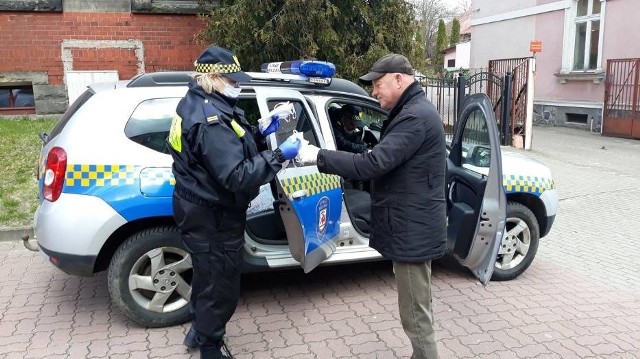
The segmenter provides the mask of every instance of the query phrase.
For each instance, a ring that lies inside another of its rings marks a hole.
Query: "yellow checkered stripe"
[[[291,199],[294,192],[302,190],[306,191],[307,196],[311,196],[323,192],[340,187],[340,176],[318,173],[289,178],[280,181],[286,195]]]
[[[233,73],[241,71],[241,67],[236,64],[211,64],[197,63],[196,61],[195,67],[195,71],[199,73],[208,73],[212,72],[224,74],[225,73]]]
[[[133,165],[98,165],[76,164],[69,164],[67,167],[65,183],[66,187],[82,187],[105,186],[110,186],[128,184],[134,184],[139,175],[141,167]]]
[[[175,185],[176,182],[172,172],[171,168],[148,168],[143,171],[140,174],[141,185],[150,184],[154,184],[158,185],[163,184],[167,182],[171,185]]]
[[[503,185],[507,193],[516,192],[523,192],[536,194],[540,194],[547,190],[555,188],[553,180],[548,178],[533,176],[511,175],[503,175]]]

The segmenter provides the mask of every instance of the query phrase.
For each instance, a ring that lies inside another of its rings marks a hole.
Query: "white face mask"
[[[223,83],[224,87],[223,91],[221,93],[223,96],[234,99],[238,97],[241,91],[240,87],[235,87],[230,85],[221,79],[217,78]]]

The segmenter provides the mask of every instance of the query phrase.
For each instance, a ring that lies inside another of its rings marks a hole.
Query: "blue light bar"
[[[261,66],[261,71],[267,73],[273,73],[290,74],[303,75],[311,77],[332,77],[335,73],[336,69],[333,63],[322,61],[287,61],[285,62],[277,62],[263,63]]]

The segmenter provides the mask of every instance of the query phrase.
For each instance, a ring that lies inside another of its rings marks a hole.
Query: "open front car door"
[[[332,255],[337,247],[335,243],[338,239],[342,202],[342,190],[339,176],[320,173],[315,165],[303,165],[291,160],[277,175],[275,187],[277,204],[286,232],[290,251],[293,258],[300,263],[306,274]],[[267,138],[268,148],[275,149],[295,132],[302,133],[304,139],[321,148],[326,147],[313,115],[305,99],[299,92],[285,89],[274,90],[255,88],[261,116],[265,116],[277,106],[282,106],[288,103],[293,105],[294,110],[286,120],[281,120],[279,130]]]
[[[506,210],[506,197],[502,184],[502,170],[499,134],[496,121],[489,98],[484,94],[474,94],[467,97],[462,107],[447,162],[447,193],[448,215],[447,246],[449,252],[464,266],[469,268],[482,284],[486,285],[492,275],[505,226]]]

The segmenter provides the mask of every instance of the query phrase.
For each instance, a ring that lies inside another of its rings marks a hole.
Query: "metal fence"
[[[477,93],[485,93],[492,103],[494,112],[501,136],[502,145],[511,145],[513,135],[525,135],[525,121],[527,117],[527,95],[529,68],[529,58],[516,58],[514,59],[491,60],[487,69],[473,69],[462,71],[449,78],[424,78],[421,82],[427,97],[435,106],[440,113],[447,136],[453,136],[459,110],[464,100],[465,96]]]
[[[608,60],[607,65],[605,88],[605,96],[603,128],[603,134],[608,135],[635,138],[640,140],[640,58],[634,59],[616,59]]]

